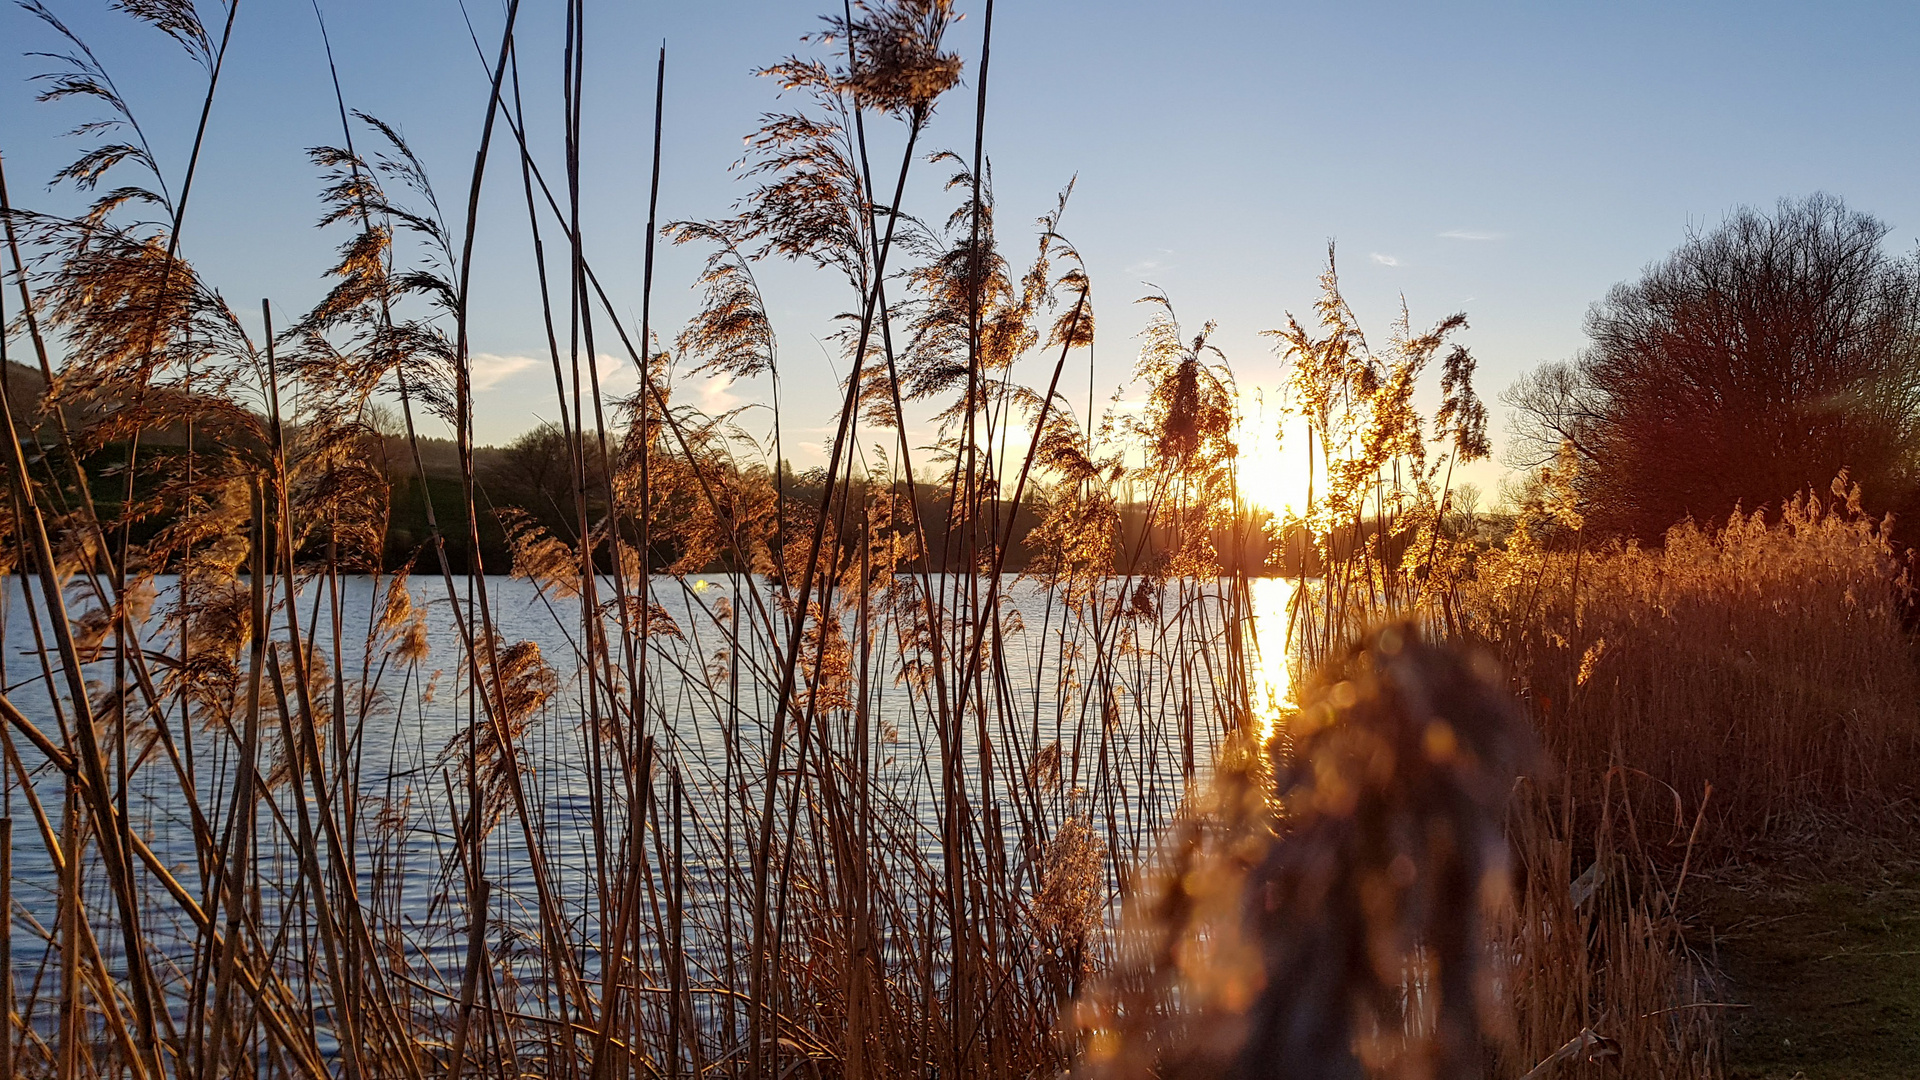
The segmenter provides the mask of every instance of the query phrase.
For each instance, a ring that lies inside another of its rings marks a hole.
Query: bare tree
[[[1890,227],[1831,196],[1781,201],[1771,215],[1743,207],[1710,233],[1696,233],[1634,283],[1618,285],[1588,313],[1586,329],[1591,345],[1571,364],[1548,365],[1521,380],[1502,397],[1513,410],[1511,463],[1528,467],[1550,458],[1561,442],[1571,443],[1580,459],[1579,492],[1598,530],[1653,540],[1684,518],[1708,519],[1775,504],[1810,485],[1823,491],[1841,470],[1849,470],[1877,509],[1905,511],[1920,500],[1920,262],[1889,257],[1881,247]]]
[[[528,430],[508,445],[493,451],[481,465],[481,477],[489,503],[498,508],[512,508],[525,512],[555,535],[570,537],[579,530],[573,502],[575,495],[574,467],[563,430],[549,421]],[[604,513],[604,507],[592,497],[604,486],[602,463],[596,447],[588,447],[588,473],[581,488],[587,495],[591,514]]]
[[[1571,443],[1583,457],[1590,452],[1591,430],[1601,414],[1601,404],[1593,387],[1584,380],[1579,365],[1569,361],[1549,362],[1524,375],[1499,395],[1501,403],[1509,409],[1508,442],[1501,455],[1505,464],[1517,470],[1531,470],[1552,461],[1563,443]]]

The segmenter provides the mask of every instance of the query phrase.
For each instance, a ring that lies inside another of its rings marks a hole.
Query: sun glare
[[[1243,406],[1242,418],[1235,434],[1239,450],[1237,482],[1241,499],[1250,506],[1264,509],[1282,520],[1299,515],[1306,507],[1308,488],[1308,468],[1304,449],[1306,433],[1303,426],[1290,420],[1283,429],[1270,410],[1263,410],[1253,401]]]

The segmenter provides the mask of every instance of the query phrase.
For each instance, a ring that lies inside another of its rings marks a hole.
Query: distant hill
[[[12,406],[16,424],[24,427],[31,422],[33,415],[37,410],[39,400],[45,391],[46,381],[37,367],[30,367],[9,359],[4,365],[4,374],[6,382],[7,399]]]

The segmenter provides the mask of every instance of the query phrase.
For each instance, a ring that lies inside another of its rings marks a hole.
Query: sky
[[[1247,394],[1278,384],[1282,364],[1261,332],[1310,311],[1329,242],[1337,242],[1344,289],[1368,328],[1382,336],[1404,300],[1417,326],[1463,310],[1488,401],[1529,367],[1576,353],[1587,306],[1732,209],[1825,190],[1886,221],[1896,252],[1920,245],[1920,75],[1920,5],[1884,3],[1417,3],[1087,2],[1001,0],[995,10],[985,126],[1003,248],[1018,261],[1032,249],[1031,223],[1075,180],[1062,228],[1088,260],[1100,330],[1091,379],[1101,400],[1127,382],[1149,311],[1132,300],[1164,289],[1191,332],[1208,319]],[[587,3],[583,216],[590,260],[635,324],[640,307],[655,54],[667,47],[660,220],[722,217],[747,190],[730,170],[761,113],[783,106],[777,86],[752,72],[803,46],[823,6],[794,0]],[[316,229],[319,182],[303,151],[341,137],[324,50],[310,2],[242,0],[182,241],[184,253],[244,313],[266,296],[291,313],[319,299],[337,235]],[[460,221],[486,100],[487,74],[467,28],[494,50],[505,8],[489,0],[320,0],[348,103],[401,129],[434,178],[446,217]],[[557,413],[515,159],[496,152],[482,204],[473,319],[478,439],[500,442]],[[15,204],[70,213],[82,198],[46,182],[84,144],[61,133],[98,114],[88,103],[36,104],[30,79],[60,42],[26,11],[0,10],[0,146]],[[184,166],[204,76],[169,40],[97,0],[46,0],[106,63],[174,176]],[[834,314],[853,306],[845,285],[805,268],[777,265],[760,270],[781,349],[790,456],[800,465],[822,461],[842,362],[826,339]],[[551,177],[561,176],[559,71],[563,5],[529,0],[520,12],[522,75],[533,143]],[[971,148],[985,0],[956,0],[965,17],[947,43],[966,60],[965,84],[944,98],[923,147]],[[695,308],[699,252],[663,247],[656,268],[655,326],[669,340]],[[939,167],[920,165],[908,193],[910,211],[940,221],[955,204]],[[765,387],[711,383],[678,391],[714,408],[761,398]],[[875,161],[898,155],[897,132],[875,129]],[[610,388],[631,387],[632,372],[609,360]],[[1069,396],[1086,400],[1085,367]]]

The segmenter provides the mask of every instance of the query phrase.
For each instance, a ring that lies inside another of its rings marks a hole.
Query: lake
[[[582,599],[504,577],[447,581],[416,574],[408,586],[424,640],[409,654],[383,622],[390,578],[308,583],[297,602],[304,651],[279,650],[282,678],[303,666],[321,674],[309,680],[324,788],[297,781],[306,726],[298,693],[281,716],[267,671],[259,737],[262,791],[253,822],[254,878],[249,914],[297,993],[316,993],[312,922],[319,897],[301,883],[303,858],[332,880],[349,867],[370,938],[392,948],[394,971],[453,1001],[468,959],[468,881],[489,882],[490,948],[527,1009],[551,1005],[559,993],[542,942],[563,936],[583,979],[605,974],[609,933],[637,914],[616,895],[618,881],[647,882],[646,956],[627,959],[695,986],[740,991],[759,847],[780,863],[766,873],[795,917],[773,931],[795,951],[819,946],[806,914],[845,908],[846,865],[882,900],[880,949],[900,963],[946,919],[945,881],[956,865],[1004,895],[970,898],[976,910],[1025,911],[1046,888],[1070,821],[1099,843],[1092,907],[1110,922],[1127,875],[1208,768],[1243,692],[1260,718],[1273,716],[1289,697],[1284,633],[1294,582],[1256,578],[1239,595],[1224,583],[1108,581],[1075,593],[1008,576],[998,585],[997,614],[966,686],[940,685],[924,616],[930,594],[946,616],[942,672],[959,671],[994,586],[983,577],[901,578],[874,590],[866,619],[845,610],[824,635],[824,665],[800,665],[792,721],[773,728],[789,624],[773,582],[743,575],[653,576],[644,652],[623,650],[617,604],[584,617]],[[133,693],[122,761],[114,688],[126,674],[109,654],[86,665],[112,775],[123,769],[130,827],[203,907],[220,903],[206,844],[195,845],[195,814],[226,851],[236,813],[244,694],[198,700],[187,723],[169,686],[179,642],[155,614],[145,622],[147,667],[168,705],[158,717]],[[13,971],[16,998],[40,1002],[35,1024],[47,1024],[60,973],[46,930],[57,926],[59,882],[27,800],[9,766],[4,810],[14,820]],[[455,607],[473,624],[483,596],[507,682],[545,699],[515,722],[510,766],[471,684]],[[140,885],[147,938],[176,1023],[185,1024],[199,934],[149,872]],[[18,577],[4,593],[6,696],[56,742],[60,726]],[[106,964],[125,970],[113,900],[90,861],[80,886]],[[53,832],[63,830],[65,783],[22,738],[14,743]],[[701,997],[701,1024],[738,1023],[717,1000]],[[950,956],[917,960],[930,986],[947,978]],[[604,655],[583,646],[582,626],[594,626],[615,643]],[[508,670],[530,641],[549,670]],[[479,817],[484,840],[459,844],[460,824]],[[159,611],[171,601],[178,579],[159,579]],[[518,778],[525,820],[510,797],[509,771]]]

